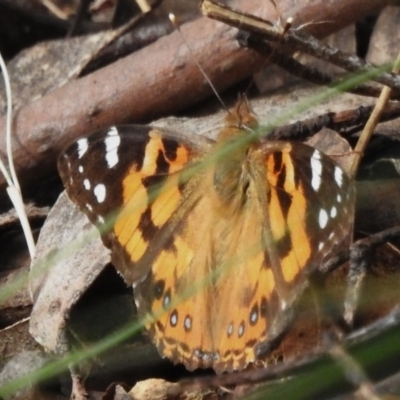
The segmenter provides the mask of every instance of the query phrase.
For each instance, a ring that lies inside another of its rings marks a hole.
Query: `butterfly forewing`
[[[176,188],[177,180],[168,181],[174,173],[186,166],[189,161],[194,159],[207,148],[208,141],[199,137],[196,142],[176,140],[173,133],[165,132],[161,133],[156,129],[148,126],[130,125],[111,128],[80,139],[68,147],[59,157],[58,166],[61,178],[69,196],[100,230],[104,244],[112,249],[112,259],[128,284],[133,284],[142,279],[151,267],[136,265],[146,249],[150,240],[162,227],[177,207],[180,197],[180,188]]]
[[[286,286],[292,287],[297,284],[304,272],[308,273],[325,261],[328,256],[342,248],[348,247],[350,242],[354,209],[355,191],[353,182],[333,160],[319,151],[301,143],[266,142],[261,150],[266,153],[267,171],[267,180],[270,186],[268,205],[269,224],[280,262],[279,269]]]

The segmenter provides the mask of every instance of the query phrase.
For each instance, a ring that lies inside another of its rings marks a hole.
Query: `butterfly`
[[[298,289],[307,279],[308,275],[336,251],[350,244],[355,194],[354,183],[332,159],[315,149],[301,143],[264,140],[258,131],[259,124],[246,99],[242,97],[227,115],[224,127],[215,140],[180,134],[151,126],[129,125],[110,128],[80,139],[68,147],[59,157],[58,169],[68,195],[100,230],[104,244],[111,249],[112,261],[128,285],[133,285],[136,305],[151,338],[161,355],[190,369],[211,367],[217,372],[240,370],[257,360],[257,346],[268,340],[269,328],[298,293]]]

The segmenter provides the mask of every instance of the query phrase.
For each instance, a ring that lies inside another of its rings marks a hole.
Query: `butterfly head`
[[[239,130],[253,130],[258,128],[259,124],[258,120],[251,108],[247,98],[245,95],[240,95],[234,107],[230,110],[225,119],[225,127],[232,129],[235,128]],[[221,139],[220,135],[218,139]]]

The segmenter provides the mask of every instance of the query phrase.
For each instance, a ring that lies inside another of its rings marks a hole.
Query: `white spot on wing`
[[[337,215],[337,208],[334,206],[333,206],[330,212],[330,216],[331,218],[335,218]]]
[[[83,166],[81,165],[79,165],[78,169],[79,173],[83,173]]]
[[[90,181],[88,179],[84,179],[83,184],[86,190],[89,190],[91,186]]]
[[[323,209],[321,209],[319,213],[319,217],[318,220],[320,228],[323,229],[325,228],[328,222],[328,217],[329,219],[327,212]]]
[[[164,307],[167,307],[170,303],[170,298],[167,294],[164,298],[163,303]]]
[[[321,251],[324,247],[324,243],[322,242],[320,242],[318,246],[318,250]]]
[[[106,195],[106,189],[104,185],[105,184],[97,184],[94,189],[94,193],[96,197],[98,203],[102,203],[105,199]]]
[[[177,322],[177,317],[176,313],[172,313],[170,318],[170,322],[172,326],[175,326],[176,325],[178,321]]]
[[[342,202],[342,198],[340,194],[339,195],[338,193],[337,198],[338,203],[341,203]]]
[[[238,332],[238,336],[241,337],[244,333],[244,325],[242,322],[239,326]]]
[[[78,157],[79,159],[83,157],[84,153],[85,154],[88,149],[88,139],[86,138],[82,138],[77,141],[78,151]]]
[[[338,186],[341,187],[343,183],[343,171],[337,165],[335,168],[334,174],[335,180]]]
[[[250,318],[251,323],[253,323],[257,322],[258,315],[257,312],[254,311],[251,315]]]
[[[108,166],[108,168],[112,168],[117,164],[119,160],[118,155],[118,149],[121,142],[121,140],[118,131],[116,127],[112,127],[108,132],[107,136],[105,140],[106,150],[106,158]]]
[[[311,158],[311,162],[312,178],[311,184],[314,190],[318,191],[321,185],[322,166],[321,159],[321,155],[319,151],[315,150]]]

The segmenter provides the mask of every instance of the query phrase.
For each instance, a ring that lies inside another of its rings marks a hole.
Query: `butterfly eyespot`
[[[173,327],[177,326],[178,322],[178,312],[175,308],[175,310],[173,310],[170,316],[170,325]]]
[[[216,157],[214,162],[208,162],[209,158],[237,140],[245,137],[257,122],[247,102],[241,99],[227,119],[227,124],[215,141],[147,126],[134,125],[115,127],[80,139],[64,151],[58,161],[61,178],[70,197],[100,230],[104,243],[111,248],[115,265],[127,283],[133,287],[137,309],[161,355],[177,363],[183,363],[190,369],[212,367],[218,372],[239,370],[256,361],[259,345],[269,340],[269,330],[281,316],[281,312],[306,286],[308,275],[337,251],[342,250],[350,243],[355,194],[354,183],[335,162],[319,151],[303,144],[277,141],[252,141],[224,157]],[[226,260],[235,262],[235,267],[219,273]],[[107,230],[102,225],[107,215],[113,215]],[[191,290],[199,282],[207,282],[207,287]],[[171,311],[171,302],[181,298],[186,300],[177,302]],[[205,164],[194,173],[191,167]]]
[[[228,338],[231,337],[234,331],[234,328],[233,323],[230,323],[227,330],[227,334]]]
[[[264,296],[261,298],[260,307],[260,315],[264,317],[267,317],[268,315],[268,304],[267,300]]]
[[[168,289],[165,294],[164,296],[163,303],[163,307],[166,308],[168,307],[171,301],[171,291],[172,290]]]
[[[258,321],[258,305],[259,304],[255,303],[250,312],[250,316],[249,321],[250,325],[254,326]]]
[[[192,320],[190,316],[186,316],[184,322],[184,328],[186,332],[189,332],[191,330],[192,326]]]
[[[238,329],[238,336],[240,339],[243,335],[245,331],[245,325],[244,321],[242,321],[239,326]]]
[[[155,299],[160,300],[163,295],[165,287],[165,281],[163,280],[158,280],[154,285],[154,295]],[[165,303],[165,300],[164,301]]]

